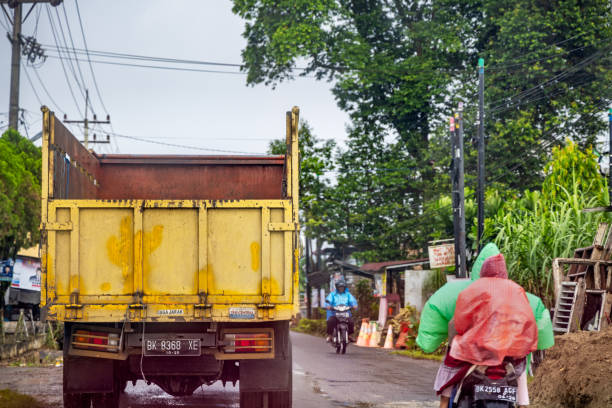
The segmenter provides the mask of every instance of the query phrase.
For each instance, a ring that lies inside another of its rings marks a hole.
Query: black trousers
[[[337,325],[338,321],[336,317],[335,316],[331,316],[327,321],[327,334],[331,336],[332,334],[333,336],[333,330],[336,325]],[[354,323],[351,318],[348,323],[349,336],[350,335],[354,333]]]

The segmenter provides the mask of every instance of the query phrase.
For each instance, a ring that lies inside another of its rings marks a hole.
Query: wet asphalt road
[[[354,407],[359,408],[397,407],[402,408],[425,408],[436,407],[436,398],[432,388],[438,363],[392,355],[388,351],[350,346],[346,355],[336,355],[334,350],[320,338],[292,332],[294,366],[293,370],[294,398],[294,408]],[[201,388],[191,397],[175,398],[168,395],[155,385],[147,386],[140,380],[135,387],[129,384],[121,400],[121,408],[143,408],[186,407],[190,408],[239,407],[238,384],[235,388],[229,384],[224,388],[221,384]]]
[[[437,407],[432,387],[438,364],[432,361],[416,360],[401,356],[392,355],[386,350],[363,348],[350,345],[346,355],[336,355],[335,350],[320,338],[292,332],[294,368],[293,367],[294,408],[331,408],[344,407],[367,408],[430,408]],[[121,408],[156,408],[177,407],[194,408],[239,407],[239,395],[238,386],[234,387],[229,384],[225,389],[220,383],[199,389],[191,397],[177,398],[168,395],[155,385],[146,386],[143,381],[138,381],[135,387],[130,384],[121,398]],[[62,368],[45,366],[16,367],[12,366],[0,366],[0,389],[7,388],[34,396],[48,408],[62,408]]]

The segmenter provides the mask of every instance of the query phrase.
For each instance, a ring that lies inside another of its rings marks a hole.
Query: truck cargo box
[[[52,112],[43,107],[42,266],[42,305],[49,319],[87,322],[152,321],[233,321],[288,320],[297,305],[298,208],[298,179],[297,108],[287,114],[287,154],[282,156],[99,155],[85,149]]]

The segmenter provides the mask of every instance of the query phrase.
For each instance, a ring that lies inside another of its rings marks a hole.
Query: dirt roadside
[[[61,408],[63,404],[62,401],[62,367],[43,367],[39,366],[29,367],[0,366],[0,389],[9,389],[24,394],[32,396],[49,408]]]
[[[578,332],[554,337],[556,345],[546,352],[546,356],[529,388],[533,405],[539,408],[595,408],[612,407],[612,387],[611,383],[612,373],[612,326],[603,332]]]

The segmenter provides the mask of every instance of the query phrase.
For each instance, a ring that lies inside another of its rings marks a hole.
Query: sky
[[[100,136],[108,132],[149,140],[145,142],[114,135],[111,145],[97,144],[94,149],[100,153],[145,154],[200,154],[265,153],[270,140],[285,137],[285,112],[293,106],[300,107],[302,117],[310,123],[316,136],[323,139],[333,139],[342,144],[346,137],[347,114],[339,109],[330,90],[332,83],[308,78],[300,78],[281,84],[275,89],[264,85],[246,86],[246,75],[175,71],[107,65],[93,63],[93,68],[103,102],[111,116],[112,127],[103,124],[90,132]],[[78,4],[89,50],[241,64],[241,51],[247,42],[242,36],[245,22],[231,12],[232,2],[224,0],[183,0],[170,2],[154,0],[80,0]],[[90,100],[99,120],[105,118],[106,113],[98,97],[88,63],[81,61],[82,82],[76,66],[74,75],[66,65],[67,75],[74,92],[73,98],[56,52],[47,50],[48,59],[37,69],[22,61],[20,88],[20,107],[24,109],[27,128],[20,127],[21,133],[33,136],[41,130],[41,101],[62,118],[64,113],[72,120],[82,119],[77,111],[84,111],[85,100],[74,76],[89,90]],[[71,47],[69,29],[76,49],[84,47],[74,0],[64,0],[64,4],[56,8],[43,4],[36,5],[23,27],[22,33],[27,36],[33,35],[47,49],[55,45],[47,11],[54,20],[60,45],[62,40],[57,21],[61,19],[67,43]],[[0,39],[0,130],[5,130],[8,120],[11,49],[9,42],[3,34]],[[189,68],[238,71],[231,67],[189,66]],[[0,29],[5,32],[8,22],[2,12],[0,16]],[[72,124],[71,131],[82,140],[82,129]],[[196,149],[163,145],[158,143],[186,145]],[[38,79],[37,73],[51,96],[47,95]],[[116,61],[143,64],[137,61]],[[33,86],[29,83],[26,73],[30,76]],[[24,4],[24,14],[30,8]]]

